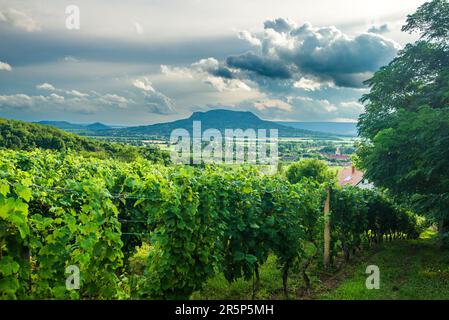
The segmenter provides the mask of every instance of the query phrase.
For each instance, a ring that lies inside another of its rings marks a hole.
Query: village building
[[[339,172],[338,177],[338,182],[341,187],[348,186],[354,186],[358,187],[362,189],[373,189],[374,185],[364,178],[364,173],[361,171],[356,169],[354,165],[351,166],[346,168],[345,168]]]

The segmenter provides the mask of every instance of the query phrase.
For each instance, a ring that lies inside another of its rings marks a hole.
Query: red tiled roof
[[[357,185],[363,180],[364,174],[363,172],[356,169],[352,167],[348,167],[339,172],[338,176],[339,184],[340,186],[344,186],[348,185],[355,186]]]

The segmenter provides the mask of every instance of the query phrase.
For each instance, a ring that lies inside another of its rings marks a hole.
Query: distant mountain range
[[[202,131],[213,128],[220,130],[223,134],[225,129],[252,129],[256,130],[261,129],[277,129],[280,137],[326,137],[340,135],[356,136],[355,124],[349,123],[327,123],[317,122],[313,123],[297,122],[275,122],[263,120],[250,112],[217,109],[205,112],[195,112],[188,118],[170,122],[143,126],[125,127],[113,127],[101,123],[85,124],[75,124],[63,121],[42,121],[37,123],[52,126],[68,131],[76,132],[80,134],[103,136],[130,137],[158,136],[169,137],[172,131],[176,129],[185,129],[191,133],[192,131],[193,121],[201,121]]]
[[[119,129],[102,130],[98,135],[123,136],[155,136],[153,135],[168,137],[174,129],[185,129],[192,133],[193,121],[201,121],[201,127],[202,131],[213,128],[220,130],[223,134],[226,129],[240,129],[244,130],[249,129],[267,129],[265,130],[277,129],[280,137],[324,137],[329,136],[329,134],[290,127],[274,122],[262,120],[251,112],[235,111],[220,109],[203,112],[195,112],[189,118],[178,120],[171,122],[144,126],[130,127]]]
[[[323,132],[340,135],[354,136],[354,137],[358,135],[357,128],[357,123],[345,122],[276,122],[282,125],[300,129],[314,131]]]
[[[35,122],[39,124],[52,126],[60,129],[68,131],[81,130],[94,130],[92,131],[111,129],[112,127],[98,122],[90,124],[76,124],[64,121],[42,121],[38,122]]]

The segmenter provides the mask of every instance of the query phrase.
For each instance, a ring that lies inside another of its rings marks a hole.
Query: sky
[[[80,0],[0,0],[0,117],[29,121],[61,120],[79,123],[100,122],[119,125],[142,125],[169,121],[190,116],[192,112],[219,109],[251,111],[263,119],[281,121],[355,121],[364,110],[358,99],[369,90],[363,84],[378,68],[389,63],[406,43],[415,41],[418,37],[400,32],[407,17],[426,1],[419,0],[225,0]]]

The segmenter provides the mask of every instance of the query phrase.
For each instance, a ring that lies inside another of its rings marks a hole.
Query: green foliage
[[[26,186],[29,181],[23,180],[24,184],[18,183],[15,188],[12,188],[9,182],[1,177],[0,184],[0,281],[0,298],[7,299],[13,299],[22,296],[26,289],[24,283],[29,275],[30,268],[27,264],[25,253],[30,231],[28,225],[28,205],[27,203],[30,199],[30,191]]]
[[[336,189],[332,191],[331,202],[331,215],[330,219],[332,232],[331,237],[332,255],[335,255],[342,250],[347,261],[353,251],[362,249],[362,244],[379,243],[386,239],[401,238],[416,239],[426,226],[418,223],[418,217],[412,213],[396,205],[384,194],[376,190],[364,190],[354,187],[348,187],[341,189]]]
[[[1,235],[0,240],[2,244],[0,258],[17,262],[19,268],[16,275],[8,271],[8,278],[3,279],[11,285],[4,291],[8,298],[116,298],[119,291],[118,284],[119,280],[115,272],[123,265],[122,243],[120,236],[120,225],[117,219],[118,211],[107,195],[103,181],[88,174],[79,168],[79,159],[68,158],[64,166],[60,166],[61,156],[56,154],[35,152],[29,154],[4,151],[0,159],[2,185],[0,202],[1,214],[0,218]],[[81,273],[81,290],[69,292],[65,287],[65,268],[70,265],[77,265]],[[54,191],[60,189],[70,189],[69,193]],[[13,275],[16,280],[10,280]]]
[[[152,162],[160,164],[167,165],[171,164],[171,158],[169,153],[160,149],[159,147],[153,146],[148,146],[144,147],[140,147],[140,153],[143,158]]]
[[[315,159],[304,159],[299,162],[293,164],[287,169],[286,176],[290,183],[294,184],[300,182],[304,178],[310,178],[320,183],[328,183],[334,181],[336,178],[335,172],[331,171],[327,164],[323,161]]]
[[[408,44],[388,66],[381,68],[367,83],[370,87],[370,92],[363,97],[362,101],[366,102],[366,112],[361,115],[359,123],[360,134],[364,139],[358,152],[358,164],[366,173],[366,177],[380,187],[388,188],[393,195],[405,203],[413,204],[415,210],[427,215],[430,219],[439,224],[441,241],[445,238],[449,229],[449,216],[447,212],[447,204],[449,199],[448,174],[449,159],[448,155],[449,101],[449,50],[447,39],[449,32],[449,24],[448,20],[449,4],[448,0],[434,0],[424,4],[413,14],[409,16],[403,30],[420,33],[421,39],[413,44]]]
[[[197,167],[156,165],[143,159],[128,163],[114,160],[79,156],[69,152],[0,150],[0,298],[25,299],[121,299],[129,297],[151,299],[187,299],[194,292],[200,290],[207,280],[222,271],[228,281],[256,278],[255,291],[260,284],[259,269],[273,254],[282,273],[286,292],[289,268],[295,267],[305,274],[312,260],[319,255],[322,244],[322,222],[323,185],[310,178],[292,185],[282,176],[266,176],[253,167],[242,166],[233,168],[216,166]],[[365,197],[352,198],[352,193],[347,195],[343,204],[335,204],[335,238],[347,247],[358,246],[363,239],[361,232],[367,232]],[[65,269],[71,265],[78,266],[81,278],[80,290],[67,290]],[[143,244],[148,257],[142,258],[143,250],[137,251]],[[384,228],[391,220],[378,222]]]
[[[170,156],[168,152],[163,151],[157,147],[153,146],[143,147],[138,147],[122,144],[96,140],[80,136],[60,130],[50,126],[5,119],[0,119],[0,147],[17,150],[33,150],[37,148],[62,151],[72,150],[77,151],[87,157],[94,157],[103,159],[112,158],[127,162],[134,161],[142,157],[155,163],[170,164]]]
[[[423,4],[414,14],[407,16],[407,24],[402,29],[402,31],[412,32],[417,31],[421,33],[421,38],[437,41],[447,41],[449,34],[449,2],[446,0],[435,0]]]

